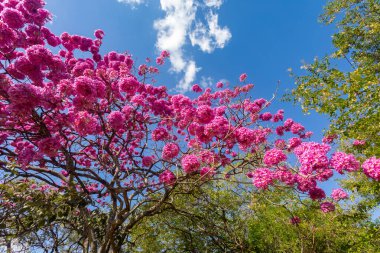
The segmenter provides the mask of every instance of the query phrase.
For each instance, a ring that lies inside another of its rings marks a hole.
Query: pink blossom
[[[330,149],[330,146],[313,142],[305,142],[297,146],[294,150],[294,152],[298,158],[305,172],[309,173],[320,168],[324,168],[328,167],[329,163],[327,155],[327,153]]]
[[[28,13],[28,14],[32,15],[36,15],[37,14],[39,9],[43,7],[44,4],[42,0],[22,0],[22,4],[25,9]]]
[[[275,115],[273,115],[273,122],[277,122],[284,119],[284,110],[280,109],[280,111],[279,109]]]
[[[117,131],[123,128],[124,125],[126,120],[125,116],[122,112],[118,111],[112,111],[107,117],[108,122],[111,128]]]
[[[94,32],[94,36],[98,39],[103,39],[104,35],[104,31],[99,29]]]
[[[27,142],[19,142],[17,145],[16,152],[18,155],[18,162],[24,167],[26,167],[28,165],[35,159],[36,153],[32,144]]]
[[[223,88],[223,83],[222,82],[218,82],[216,85],[217,88]]]
[[[364,140],[354,140],[353,142],[353,146],[361,146],[366,144],[366,141]]]
[[[348,198],[348,194],[342,189],[338,188],[340,189],[334,189],[331,194],[331,197],[336,201],[337,201]]]
[[[17,29],[22,28],[24,24],[25,21],[23,16],[21,12],[15,9],[11,8],[5,8],[0,14],[1,17],[4,23],[5,22],[10,28]]]
[[[65,170],[62,170],[61,173],[64,177],[66,177],[70,174]]]
[[[288,146],[289,150],[291,150],[295,148],[301,144],[302,142],[302,140],[301,139],[297,137],[294,137],[288,140]]]
[[[267,168],[259,168],[254,171],[253,184],[258,188],[263,189],[267,189],[269,185],[271,185],[273,181],[274,177],[272,171]]]
[[[16,39],[16,33],[5,24],[6,23],[0,22],[0,47],[2,47],[4,48],[12,46],[14,42]]]
[[[41,153],[42,153],[48,156],[52,157],[56,156],[60,147],[60,144],[58,139],[56,138],[50,137],[42,139],[38,143],[38,147]]]
[[[93,81],[91,78],[83,76],[81,76],[76,78],[74,83],[76,88],[76,92],[80,95],[86,98],[90,99],[95,98],[97,94],[96,90],[96,86],[95,86]]]
[[[321,202],[320,207],[321,211],[325,213],[331,212],[335,210],[335,205],[332,203],[327,201],[322,203]]]
[[[281,150],[285,149],[286,148],[286,144],[285,140],[279,139],[277,139],[274,144],[275,144],[275,147]]]
[[[76,130],[80,135],[84,136],[88,134],[95,134],[97,131],[98,126],[98,122],[97,119],[86,111],[81,111],[75,115],[75,119],[74,124]]]
[[[290,131],[290,129],[294,122],[292,119],[287,119],[286,121],[285,119],[284,126],[286,130],[286,131]]]
[[[180,150],[178,145],[175,143],[167,143],[163,148],[162,154],[162,158],[165,160],[170,160],[177,156],[178,155]]]
[[[363,171],[367,176],[374,179],[378,181],[380,180],[380,159],[377,159],[376,157],[372,157],[368,159],[362,164]]]
[[[202,88],[197,84],[194,84],[192,87],[192,89],[193,91],[198,93],[201,92],[202,92]]]
[[[197,112],[198,121],[203,124],[206,124],[210,122],[214,119],[214,111],[210,108],[212,107],[205,105],[203,105],[198,107],[196,112]]]
[[[298,216],[294,216],[290,219],[290,223],[293,225],[296,225],[300,223],[301,221],[301,220]]]
[[[331,144],[334,140],[335,138],[336,140],[337,136],[336,134],[332,135],[329,135],[325,136],[322,140],[323,143],[327,144]]]
[[[272,118],[272,114],[270,112],[266,112],[262,114],[261,113],[260,118],[264,121],[268,121]]]
[[[166,185],[173,185],[176,181],[176,177],[173,172],[169,170],[166,170],[160,174],[159,177],[160,182]]]
[[[343,170],[350,171],[348,172],[356,171],[360,169],[360,164],[355,158],[353,155],[344,153],[345,152],[335,152],[330,161],[330,165],[338,172],[343,175]]]
[[[272,149],[267,151],[266,152],[263,160],[266,165],[271,166],[276,165],[283,161],[286,161],[287,157],[282,150],[276,149]]]
[[[156,59],[156,63],[159,65],[163,65],[164,63],[165,62],[163,57],[157,57]]]
[[[154,162],[154,160],[152,156],[144,156],[142,159],[142,165],[145,167],[150,167]]]
[[[240,82],[244,82],[246,80],[247,76],[247,75],[248,74],[244,73],[242,74],[241,74],[239,78]]]
[[[325,198],[326,196],[325,192],[320,188],[318,187],[316,187],[309,190],[309,195],[312,200],[320,200]]]
[[[296,182],[296,176],[290,171],[286,169],[278,169],[280,170],[276,170],[275,175],[276,178],[280,181],[286,184],[286,185],[293,186]]]
[[[198,170],[200,166],[200,162],[197,156],[195,155],[187,155],[183,156],[181,161],[182,167],[185,173],[189,174],[194,172]]]
[[[290,128],[290,131],[294,134],[300,134],[301,132],[305,130],[304,126],[300,125],[302,124],[297,123],[293,123]]]
[[[133,95],[136,91],[140,84],[139,83],[136,79],[135,77],[130,76],[128,77],[127,77],[120,79],[118,83],[120,91],[125,92],[130,95]]]
[[[167,140],[169,138],[169,134],[167,130],[166,129],[162,127],[159,127],[154,130],[153,129],[152,136],[152,140],[156,141]]]
[[[30,62],[40,65],[40,64],[44,64],[46,65],[51,60],[53,56],[51,52],[42,45],[34,45],[32,46],[27,48],[26,52],[27,54],[27,56]]]
[[[254,130],[245,127],[241,127],[236,130],[236,135],[238,143],[239,143],[242,150],[245,150],[251,145],[255,142],[256,135]]]

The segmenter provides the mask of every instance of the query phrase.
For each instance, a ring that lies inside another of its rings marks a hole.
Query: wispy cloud
[[[127,4],[133,7],[134,8],[138,5],[145,3],[145,0],[117,0],[118,2]]]
[[[201,69],[193,58],[185,53],[184,47],[189,41],[193,47],[198,46],[201,51],[211,53],[217,48],[224,48],[227,42],[231,39],[232,35],[227,27],[220,27],[218,23],[218,15],[216,11],[220,8],[223,2],[222,0],[160,0],[160,4],[161,10],[166,14],[163,18],[155,20],[153,26],[157,33],[157,37],[156,46],[158,50],[166,50],[170,52],[171,71],[184,74],[177,87],[180,91],[188,91],[195,80],[197,72]],[[119,0],[117,1],[133,5],[144,3],[146,0]],[[206,8],[207,15],[203,18],[206,22],[201,22],[197,15],[203,13]]]
[[[224,48],[225,44],[230,40],[232,36],[228,28],[226,27],[221,28],[218,24],[218,15],[211,10],[206,17],[207,25],[205,25],[201,22],[197,22],[194,29],[189,33],[189,37],[192,45],[194,46],[198,45],[202,51],[210,53],[214,51],[216,47],[217,48]]]
[[[223,1],[221,0],[204,0],[205,5],[209,7],[220,8],[220,7],[223,3]]]

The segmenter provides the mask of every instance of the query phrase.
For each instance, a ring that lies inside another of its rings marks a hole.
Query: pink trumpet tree
[[[104,34],[101,30],[95,31],[95,39],[66,33],[55,35],[44,25],[52,18],[41,0],[0,0],[0,160],[0,171],[13,174],[13,181],[34,180],[30,190],[46,192],[52,191],[60,193],[71,192],[83,197],[86,205],[77,208],[77,215],[83,217],[105,213],[107,217],[102,236],[97,239],[91,237],[91,224],[86,227],[86,236],[93,252],[118,251],[130,229],[142,219],[160,212],[163,205],[170,202],[170,195],[184,183],[196,187],[213,180],[237,180],[254,183],[252,187],[266,189],[280,185],[295,188],[322,203],[322,212],[333,211],[333,203],[321,201],[327,196],[317,183],[333,177],[334,170],[341,173],[361,170],[361,164],[351,155],[340,152],[329,157],[330,145],[307,141],[310,135],[302,125],[290,119],[284,119],[284,111],[280,110],[273,114],[268,112],[269,101],[261,98],[253,100],[247,95],[254,86],[246,83],[229,90],[219,82],[214,89],[208,88],[203,91],[198,85],[193,88],[199,93],[191,98],[183,94],[169,94],[166,87],[149,84],[152,77],[158,73],[158,65],[163,64],[169,53],[165,51],[157,58],[155,66],[140,65],[136,67],[131,56],[125,53],[111,52],[101,56],[99,52]],[[365,174],[378,180],[380,171],[379,159],[371,158],[364,166]],[[2,201],[0,196],[0,204],[12,209],[12,203]],[[239,80],[244,83],[248,75],[243,74]]]

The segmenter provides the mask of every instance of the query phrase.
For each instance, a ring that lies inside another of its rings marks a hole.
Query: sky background
[[[102,29],[106,33],[101,53],[112,51],[131,53],[137,65],[145,63],[146,57],[154,59],[163,48],[171,52],[171,62],[167,62],[160,70],[157,85],[166,85],[172,93],[180,91],[191,97],[191,92],[186,91],[196,82],[202,86],[212,86],[218,81],[228,82],[232,87],[239,84],[238,80],[240,73],[248,73],[248,83],[254,83],[255,87],[252,92],[252,97],[271,99],[280,79],[280,85],[271,112],[284,107],[286,116],[304,124],[307,129],[315,132],[312,140],[320,141],[328,124],[328,118],[314,113],[307,115],[302,113],[300,106],[281,101],[281,97],[294,87],[294,81],[289,75],[288,69],[292,68],[295,73],[302,73],[301,67],[304,62],[310,62],[317,56],[321,57],[332,52],[331,37],[335,28],[318,22],[318,17],[327,1],[315,0],[222,0],[70,0],[46,0],[46,7],[55,16],[50,26],[54,33],[66,32],[92,37],[95,29]],[[334,182],[324,186],[328,191],[337,186]]]

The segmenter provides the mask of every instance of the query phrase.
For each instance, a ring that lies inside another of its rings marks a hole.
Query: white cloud
[[[142,4],[146,1],[144,0],[117,0],[118,2],[132,5],[133,6]]]
[[[223,1],[221,0],[204,0],[205,5],[208,7],[220,8],[220,7],[223,3]]]
[[[190,29],[192,24],[195,19],[197,7],[194,0],[160,0],[162,10],[167,14],[163,19],[155,20],[154,27],[158,32],[156,45],[159,50],[166,50],[170,52],[170,61],[172,65],[172,70],[178,73],[183,72],[184,76],[180,81],[178,87],[181,91],[188,91],[195,79],[196,74],[199,70],[196,65],[195,61],[185,59],[183,49]]]
[[[156,46],[159,51],[166,50],[170,52],[171,71],[178,73],[183,73],[183,77],[179,82],[178,88],[182,91],[186,91],[190,89],[196,77],[196,73],[200,70],[195,61],[185,54],[184,48],[189,39],[192,46],[199,46],[201,51],[211,53],[217,48],[223,48],[231,37],[231,33],[227,27],[220,27],[218,24],[218,16],[213,10],[220,8],[224,0],[160,0],[161,9],[165,12],[165,17],[154,21],[154,27],[157,31],[157,37]],[[205,18],[207,25],[197,20],[197,11],[204,8],[208,9],[206,18]],[[129,4],[133,6],[146,2],[148,0],[119,0],[117,1]]]
[[[189,37],[192,45],[194,46],[198,45],[202,51],[210,53],[214,51],[216,47],[217,48],[224,48],[225,44],[230,40],[232,36],[228,28],[226,27],[221,28],[218,24],[218,15],[210,11],[206,17],[207,23],[207,28],[202,22],[197,22],[194,30],[190,32]]]
[[[177,86],[180,90],[184,92],[189,90],[191,87],[195,79],[196,75],[196,73],[202,68],[197,68],[196,64],[194,61],[190,60],[187,64],[185,69],[184,72],[184,76],[180,81],[178,86]]]

